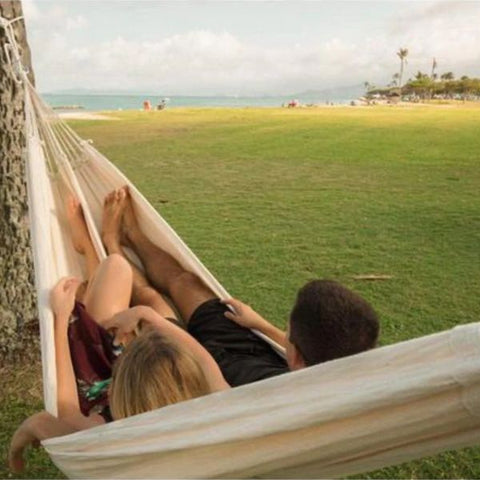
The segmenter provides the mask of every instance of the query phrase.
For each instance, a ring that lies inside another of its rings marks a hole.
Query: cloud
[[[414,25],[419,24],[423,26],[427,24],[437,23],[438,21],[443,22],[455,18],[463,22],[472,15],[478,14],[479,10],[478,2],[470,1],[451,1],[425,2],[419,6],[402,13],[396,18],[394,28],[399,31],[410,28]]]
[[[24,15],[24,16],[27,20],[28,23],[33,23],[37,21],[41,16],[41,14],[36,2],[32,0],[23,0],[22,3],[22,7]]]
[[[157,42],[140,42],[119,37],[95,46],[69,46],[64,35],[60,33],[50,37],[48,47],[36,64],[38,79],[47,71],[56,88],[81,87],[79,80],[90,88],[107,89],[131,89],[147,91],[161,91],[166,94],[244,94],[294,92],[300,89],[308,89],[334,85],[340,81],[348,84],[352,82],[352,68],[359,77],[358,84],[375,70],[376,57],[367,55],[359,46],[336,39],[317,46],[308,45],[297,45],[287,48],[266,48],[247,43],[226,32],[219,33],[202,30],[172,36]],[[75,83],[68,85],[69,80]]]
[[[84,28],[87,26],[87,21],[85,17],[81,15],[77,15],[73,17],[68,17],[64,20],[66,25],[66,30],[76,30]]]
[[[451,70],[458,74],[478,75],[478,65],[480,61],[480,2],[436,2],[408,4],[408,10],[396,16],[375,36],[366,31],[362,38],[349,36],[342,38],[342,30],[333,38],[322,41],[298,36],[303,41],[287,46],[258,44],[223,30],[199,29],[155,39],[159,32],[152,32],[147,41],[121,35],[108,40],[94,32],[87,18],[71,14],[66,3],[52,4],[50,8],[40,10],[32,0],[24,0],[24,7],[31,30],[36,77],[41,89],[45,91],[73,88],[92,88],[102,90],[134,90],[168,95],[263,94],[291,93],[309,89],[320,89],[334,86],[359,84],[365,81],[379,85],[388,83],[400,67],[396,52],[401,46],[410,49],[404,79],[413,76],[418,69],[429,73],[433,56],[437,59],[439,73]]]
[[[449,1],[431,3],[412,9],[394,19],[387,39],[391,43],[396,41],[398,46],[407,47],[409,51],[408,60],[409,60],[408,71],[412,74],[419,70],[429,73],[433,57],[437,59],[439,72],[454,71],[458,74],[479,74],[478,67],[480,60],[480,2],[457,2]]]

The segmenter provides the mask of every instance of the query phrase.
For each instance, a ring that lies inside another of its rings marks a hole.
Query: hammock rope
[[[480,324],[476,323],[319,365],[264,381],[167,407],[89,430],[42,442],[56,465],[71,478],[317,478],[342,476],[371,470],[446,450],[480,444]],[[187,269],[196,274],[222,299],[229,296],[226,290],[125,176],[87,141],[83,140],[43,102],[29,81],[21,63],[11,24],[2,18],[1,24],[9,35],[12,70],[25,85],[27,184],[40,324],[45,406],[50,413],[56,414],[56,382],[53,319],[49,306],[49,291],[61,276],[83,274],[83,260],[73,249],[65,223],[62,198],[66,189],[73,191],[80,199],[94,244],[101,258],[106,255],[99,234],[104,195],[128,183],[135,202],[141,228]]]
[[[27,78],[29,71],[23,64],[19,50],[18,44],[16,41],[13,28],[13,24],[24,19],[25,17],[21,16],[11,19],[7,19],[0,16],[0,25],[4,30],[8,40],[5,44],[4,49],[8,65],[10,66],[13,80],[18,84],[22,84]]]

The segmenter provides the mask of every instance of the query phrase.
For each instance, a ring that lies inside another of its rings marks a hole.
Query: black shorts
[[[212,299],[199,306],[192,315],[188,325],[188,332],[208,350],[220,367],[225,379],[232,387],[250,383],[285,373],[289,371],[286,361],[270,347],[271,346],[248,329],[241,326],[223,315],[229,308],[217,299]]]

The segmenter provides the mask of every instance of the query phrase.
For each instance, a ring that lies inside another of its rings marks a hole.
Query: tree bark
[[[38,358],[38,329],[36,299],[28,217],[28,209],[25,176],[25,118],[24,114],[25,96],[24,86],[15,82],[4,48],[7,38],[4,29],[0,26],[0,366],[7,361],[22,357],[29,359]],[[29,49],[26,38],[25,24],[23,19],[13,24],[16,38],[21,50],[22,62],[30,71],[30,81],[34,81]],[[23,15],[21,1],[1,1],[0,2],[0,15],[5,18],[12,19]]]

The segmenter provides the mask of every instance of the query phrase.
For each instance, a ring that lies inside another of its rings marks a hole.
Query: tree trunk
[[[4,47],[8,40],[4,29],[0,25],[0,366],[5,362],[21,357],[30,359],[38,357],[38,336],[36,299],[34,287],[33,265],[30,241],[27,198],[25,178],[25,122],[24,111],[25,93],[23,85],[15,83],[10,65],[8,63]],[[27,41],[24,21],[20,20],[13,24],[17,41],[20,46],[23,64],[30,70],[30,78],[33,83],[33,73]],[[0,1],[0,15],[5,18],[12,19],[23,15],[21,1]]]

